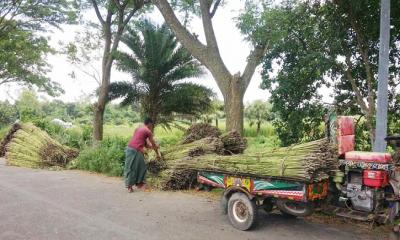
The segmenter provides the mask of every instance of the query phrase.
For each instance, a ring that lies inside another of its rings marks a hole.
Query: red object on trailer
[[[380,163],[384,164],[389,163],[392,159],[392,158],[391,154],[387,153],[373,152],[351,151],[345,153],[345,159],[351,161],[356,161],[372,163]]]
[[[355,135],[355,131],[354,120],[352,117],[344,116],[339,116],[337,122],[338,120],[338,136],[344,136],[351,135]]]
[[[338,136],[338,153],[339,155],[343,155],[347,152],[352,151],[354,151],[355,147],[355,135],[349,135],[345,136]]]
[[[389,182],[388,177],[388,173],[387,171],[377,170],[364,170],[363,175],[363,184],[367,186],[377,188],[386,186]]]

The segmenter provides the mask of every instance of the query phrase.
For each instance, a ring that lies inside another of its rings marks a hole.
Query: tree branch
[[[364,115],[369,116],[370,114],[370,110],[364,101],[363,97],[359,88],[358,87],[356,82],[352,75],[352,64],[350,58],[350,56],[346,56],[346,60],[347,68],[345,72],[347,78],[350,82],[353,90],[355,94],[357,102],[361,109]]]
[[[374,87],[373,85],[374,79],[371,66],[370,64],[368,51],[368,47],[364,38],[361,27],[360,27],[355,18],[351,7],[349,7],[347,12],[349,19],[351,25],[355,33],[355,36],[360,53],[364,63],[366,75],[367,76],[366,83],[367,81],[368,94],[367,99],[369,107],[369,112],[368,116],[366,113],[367,118],[372,116],[375,112],[375,96]],[[341,5],[344,3],[340,1],[336,4]]]
[[[122,8],[122,6],[119,1],[120,0],[113,0],[113,1],[119,10],[123,9]]]
[[[350,8],[349,14],[350,20],[352,27],[356,34],[357,45],[358,45],[360,52],[362,58],[364,63],[367,80],[368,95],[367,98],[371,114],[374,114],[375,110],[375,96],[373,84],[374,79],[371,68],[369,58],[368,49],[365,43],[365,41],[361,30],[355,20],[352,13],[351,9]]]
[[[204,45],[194,36],[181,24],[167,0],[154,0],[155,5],[159,10],[163,16],[165,20],[183,46],[189,50],[192,54],[204,64],[205,60],[205,55],[207,55],[207,50],[205,45]]]
[[[210,2],[207,0],[200,0],[200,4],[204,33],[206,38],[207,46],[208,48],[212,48],[214,52],[215,51],[219,52],[218,46],[214,31],[210,13],[209,11],[210,9]]]
[[[102,17],[97,4],[96,0],[91,0],[93,6],[95,10],[97,17],[102,25],[103,26],[105,25],[105,21],[104,21],[103,17]]]
[[[254,74],[255,70],[260,63],[265,54],[269,47],[269,42],[266,44],[261,44],[256,46],[254,50],[250,53],[247,59],[247,64],[243,73],[241,77],[244,82],[244,86],[246,90]]]
[[[217,0],[214,4],[212,9],[210,13],[211,18],[213,18],[221,2],[221,0]]]

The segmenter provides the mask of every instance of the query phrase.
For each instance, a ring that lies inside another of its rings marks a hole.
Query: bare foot
[[[128,187],[127,188],[129,193],[132,193],[133,192],[133,188],[134,187],[130,186]]]
[[[144,183],[141,183],[136,186],[143,191],[147,192],[151,191],[151,189],[148,185]]]

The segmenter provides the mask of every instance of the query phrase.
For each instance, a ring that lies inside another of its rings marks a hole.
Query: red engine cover
[[[389,163],[392,159],[391,155],[388,153],[372,152],[354,151],[350,151],[345,153],[345,159],[347,160],[364,162],[375,163],[380,163],[384,164]]]
[[[363,175],[363,184],[366,186],[377,188],[386,186],[389,182],[388,178],[388,174],[386,171],[378,170],[364,170]]]

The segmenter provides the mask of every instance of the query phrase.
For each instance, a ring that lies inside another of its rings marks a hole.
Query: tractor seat
[[[351,161],[355,161],[373,163],[380,163],[384,164],[385,163],[389,163],[392,159],[391,155],[388,153],[372,152],[354,151],[350,151],[345,153],[345,159]]]

